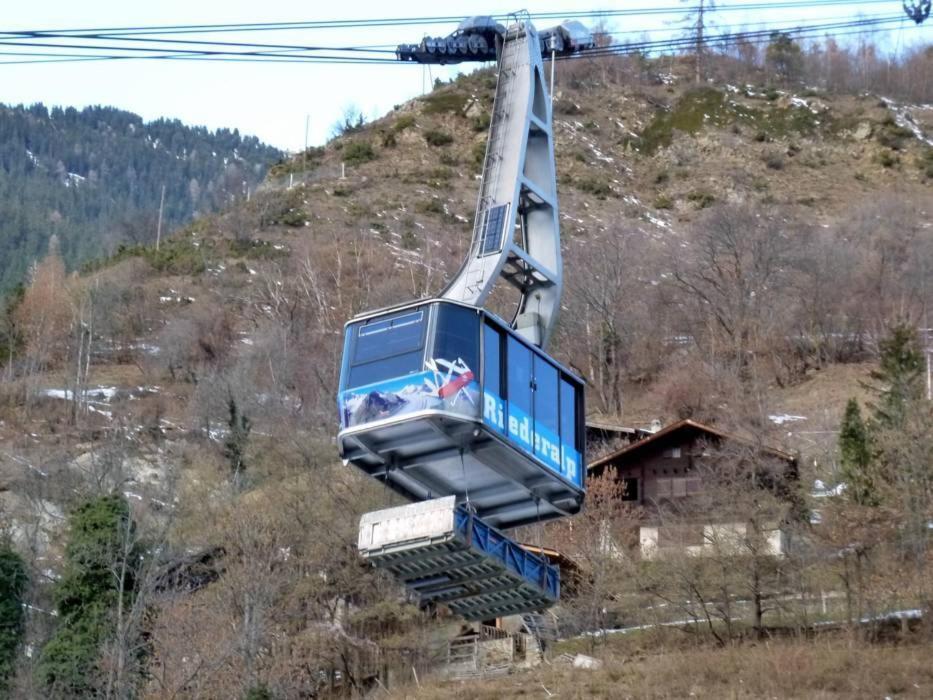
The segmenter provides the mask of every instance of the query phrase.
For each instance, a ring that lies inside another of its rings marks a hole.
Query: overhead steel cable
[[[644,49],[620,48],[616,50],[589,57],[591,60],[606,57],[621,56],[639,53],[645,53]],[[860,35],[864,33],[862,29],[855,29],[834,33],[831,38]],[[766,37],[758,37],[748,40],[748,44],[755,45],[762,45],[770,42],[770,38]],[[572,56],[559,57],[555,60],[561,61],[568,60],[585,60],[587,56]],[[658,47],[658,51],[662,54],[667,47]],[[799,36],[798,38],[816,38],[812,36]],[[727,46],[739,43],[734,41],[733,44],[724,44]],[[725,46],[721,42],[718,46]]]
[[[72,44],[24,41],[18,41],[12,42],[0,40],[0,46],[11,46],[15,47],[28,46],[42,48],[57,48],[77,50],[86,50],[131,52],[152,54],[148,58],[166,58],[166,55],[155,55],[164,53],[165,49],[150,47],[126,46],[110,46],[94,44]],[[266,51],[246,51],[238,52],[203,49],[178,49],[175,56],[179,58],[189,55],[193,57],[224,56],[275,56]],[[339,60],[345,62],[380,62],[395,63],[395,58],[361,57],[317,54],[301,57],[310,60]],[[288,50],[306,50],[301,47],[295,47]]]
[[[14,44],[31,45],[20,39],[89,39],[128,42],[136,44],[169,44],[181,47],[190,47],[180,50],[195,51],[204,46],[215,47],[246,48],[252,50],[320,51],[329,51],[359,53],[395,54],[394,45],[346,46],[331,46],[259,43],[253,42],[221,41],[197,39],[169,39],[160,37],[152,38],[111,33],[98,32],[78,34],[53,31],[35,31],[30,30],[18,33],[4,32],[4,36],[0,36],[0,44]],[[652,30],[627,30],[611,32],[615,35],[624,34],[642,34]],[[755,23],[756,27],[783,23],[786,20],[774,20],[770,22]],[[811,18],[811,22],[837,19],[833,17]]]
[[[798,25],[756,30],[732,32],[706,36],[703,43],[707,45],[716,45],[760,38],[771,40],[775,34],[797,35],[818,33],[855,28],[861,30],[887,24],[894,24],[900,22],[902,17],[895,15],[887,17],[831,23],[819,25]],[[559,58],[558,60],[613,54],[618,50],[624,50],[628,52],[661,48],[688,48],[696,45],[696,38],[689,37],[674,37],[663,40],[619,43],[591,49],[585,49],[573,54]]]
[[[40,48],[56,48],[77,51],[115,51],[120,53],[102,55],[77,53],[55,55],[43,52],[34,55],[49,60],[19,61],[0,61],[5,64],[13,64],[98,60],[152,59],[167,60],[202,60],[254,62],[349,64],[397,63],[394,58],[371,56],[348,56],[321,54],[305,55],[310,47],[278,45],[284,48],[247,51],[226,51],[210,49],[182,49],[169,53],[156,47],[120,46],[13,41],[0,39],[0,57],[5,47],[30,46]],[[835,30],[837,36],[841,30],[857,27],[859,33],[869,28],[902,20],[900,15],[863,18],[857,20],[809,25],[784,26],[757,30],[733,32],[710,36],[705,43],[717,45],[739,41],[770,40],[774,33],[784,33],[801,37]],[[671,37],[666,39],[620,43],[585,50],[576,55],[558,59],[594,57],[639,51],[648,52],[692,47],[696,41],[691,37]],[[8,55],[23,55],[18,53]]]
[[[72,34],[53,32],[30,31],[22,34],[23,38],[47,39],[89,39],[141,43],[182,45],[187,46],[209,46],[234,47],[256,49],[280,49],[284,50],[358,52],[388,54],[394,54],[395,50],[386,48],[375,48],[352,46],[343,47],[335,46],[315,46],[272,44],[227,41],[168,39],[164,38],[139,38],[106,33]],[[6,36],[0,37],[0,42],[29,45],[24,42],[20,42],[20,35],[12,37]]]
[[[272,31],[303,29],[353,28],[457,23],[465,19],[464,15],[445,15],[447,16],[325,20],[259,23],[193,24],[114,27],[13,30],[0,30],[0,34],[12,36],[51,32],[60,34],[105,33],[112,35],[123,34],[143,35],[147,33],[161,34]],[[597,10],[581,11],[575,10],[528,13],[531,20],[558,19],[603,18],[629,16],[645,16],[663,14],[683,14],[683,8],[675,5],[610,10]],[[807,9],[815,7],[840,6],[882,5],[882,0],[773,0],[769,2],[747,2],[718,5],[716,12],[780,9]],[[508,20],[511,15],[507,12],[490,15],[496,20]]]

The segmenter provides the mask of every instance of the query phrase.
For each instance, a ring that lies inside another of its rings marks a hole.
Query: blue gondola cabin
[[[455,494],[461,502],[469,500],[478,517],[502,529],[573,514],[580,510],[585,488],[583,383],[580,378],[518,335],[492,313],[452,301],[429,300],[357,317],[347,324],[338,400],[341,424],[337,440],[342,457],[412,500],[423,500]]]

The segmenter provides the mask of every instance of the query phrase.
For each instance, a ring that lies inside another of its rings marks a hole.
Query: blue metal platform
[[[444,604],[453,612],[469,620],[482,620],[540,610],[555,604],[559,598],[560,586],[559,570],[543,557],[529,552],[497,530],[483,522],[463,506],[457,506],[455,496],[365,514],[361,520],[359,548],[362,555],[376,566],[385,569],[419,595],[421,601]]]

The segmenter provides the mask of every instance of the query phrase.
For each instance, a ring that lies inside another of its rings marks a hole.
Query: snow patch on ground
[[[842,495],[846,489],[846,483],[840,483],[833,486],[829,486],[820,479],[816,479],[813,484],[813,488],[811,492],[811,497],[816,498],[825,498]]]
[[[770,421],[777,425],[781,425],[788,423],[807,420],[807,417],[803,416],[787,414],[777,414],[768,416]]]
[[[906,105],[900,105],[894,101],[885,97],[881,97],[882,102],[891,110],[894,116],[895,122],[899,127],[910,130],[917,139],[928,146],[933,146],[933,138],[927,136],[916,122],[909,111],[910,107]],[[924,104],[921,109],[929,107]]]

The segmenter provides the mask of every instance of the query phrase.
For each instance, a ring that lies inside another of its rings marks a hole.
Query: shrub
[[[905,140],[913,137],[913,132],[906,128],[899,126],[895,123],[887,123],[878,131],[876,136],[877,140],[881,145],[894,150],[903,150]]]
[[[575,186],[581,191],[595,196],[600,199],[605,199],[612,191],[610,185],[604,178],[596,176],[587,176],[574,181]]]
[[[765,159],[766,166],[770,169],[775,170],[782,170],[785,163],[783,157],[779,154],[774,153],[767,156]]]
[[[658,195],[653,204],[656,209],[665,209],[665,210],[673,208],[673,201],[669,195],[663,194]]]
[[[933,148],[927,148],[918,162],[918,166],[924,173],[927,178],[933,178]]]
[[[579,105],[570,100],[564,99],[558,99],[554,104],[554,111],[560,114],[569,115],[575,115],[582,114],[584,111]]]
[[[443,205],[439,199],[433,198],[431,199],[417,202],[415,206],[416,211],[422,213],[441,214],[445,213]]]
[[[271,166],[269,172],[269,177],[281,177],[292,173],[301,172],[309,168],[317,166],[324,155],[325,151],[324,147],[309,147],[309,148],[291,158],[281,160]]]
[[[238,240],[229,240],[228,246],[231,257],[244,257],[250,259],[274,259],[288,257],[290,253],[281,247],[277,248],[267,241],[258,239]]]
[[[479,116],[473,118],[472,123],[472,127],[474,131],[479,132],[486,131],[489,127],[491,118],[489,113],[484,113]]]
[[[374,160],[376,155],[370,143],[365,141],[353,141],[345,146],[343,150],[343,160],[348,164],[353,165],[360,164]]]
[[[427,96],[422,99],[424,105],[423,110],[424,114],[460,113],[463,110],[470,98],[468,94],[454,90],[448,90],[435,92]]]
[[[158,251],[154,247],[142,248],[143,256],[156,271],[174,275],[194,275],[202,273],[207,267],[203,251],[190,240],[181,238],[174,238],[163,242]]]
[[[703,209],[712,205],[715,201],[715,196],[709,192],[697,190],[692,192],[687,195],[687,200],[693,203],[697,209]]]
[[[891,168],[898,164],[899,160],[895,153],[889,151],[882,151],[877,158],[878,162],[885,168]]]
[[[484,161],[486,150],[486,142],[484,141],[475,144],[472,148],[471,153],[472,163],[478,167],[482,167]]]
[[[418,248],[418,240],[415,234],[412,230],[405,230],[402,234],[400,243],[403,249],[408,250],[414,250]]]
[[[399,117],[395,122],[392,129],[396,132],[401,132],[415,125],[415,117],[410,114],[406,114]]]
[[[440,147],[451,144],[454,140],[452,135],[442,130],[435,129],[432,129],[425,131],[424,136],[426,142],[431,146]]]

